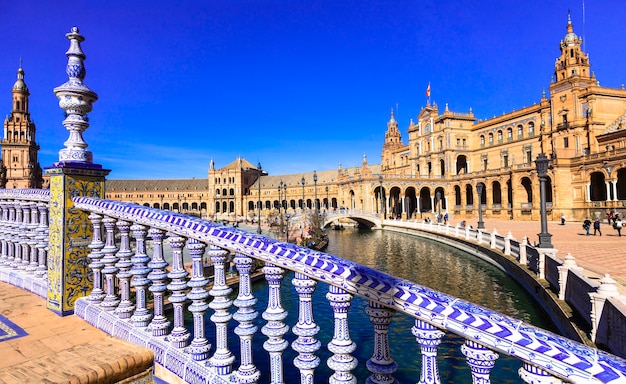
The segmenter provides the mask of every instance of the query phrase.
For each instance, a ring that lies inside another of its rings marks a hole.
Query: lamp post
[[[379,176],[379,180],[380,188],[379,195],[381,203],[381,210],[380,215],[385,219],[386,219],[385,210],[384,200],[383,185],[383,178],[382,174],[380,175]]]
[[[329,209],[329,196],[328,191],[329,193],[329,187],[327,186],[325,186],[326,196],[326,207],[325,207],[328,212]]]
[[[551,241],[551,234],[547,230],[546,203],[546,194],[545,185],[547,178],[547,173],[549,162],[549,160],[544,153],[540,153],[535,161],[539,180],[540,182],[540,204],[541,226],[541,233],[538,234],[539,240],[538,248],[553,248]]]
[[[286,242],[289,243],[289,221],[290,215],[288,214],[285,215],[286,219],[286,230],[285,228],[286,236]]]
[[[282,189],[283,182],[281,181],[278,187],[278,204],[279,202],[278,209],[278,215],[280,219],[279,236],[282,235],[283,229],[283,218],[281,213],[282,201],[281,197]]]
[[[304,198],[304,193],[305,179],[303,176],[301,180],[302,188],[302,210],[304,214],[305,201]]]
[[[316,215],[317,215],[318,209],[317,194],[317,190],[316,186],[317,182],[317,175],[315,170],[313,175],[314,185],[314,207]]]
[[[479,219],[477,229],[485,229],[484,223],[482,219],[482,196],[484,185],[481,181],[476,186],[476,188],[478,196],[478,207]]]
[[[257,212],[258,218],[257,229],[257,233],[260,234],[262,233],[261,226],[261,211],[260,213],[261,207],[261,177],[262,171],[261,164],[262,163],[258,162],[258,191]]]
[[[441,193],[442,192],[438,191],[436,193],[436,198],[438,207],[438,211],[437,220],[438,224],[440,224],[442,219],[441,216]]]
[[[284,209],[286,220],[285,218],[286,223],[286,226],[288,226],[288,220],[287,207],[288,209],[287,200],[287,185],[285,182],[283,185],[283,197],[285,201]],[[286,242],[288,242],[288,231],[287,229],[285,230],[286,236]],[[282,216],[281,218],[281,223],[282,221]],[[281,200],[281,204],[282,206],[282,202]]]

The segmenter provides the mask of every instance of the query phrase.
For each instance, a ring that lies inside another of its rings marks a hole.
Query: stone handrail
[[[618,304],[620,297],[614,281],[607,274],[597,282],[582,275],[582,268],[578,267],[573,256],[568,253],[562,261],[555,256],[557,250],[537,248],[529,244],[526,237],[520,242],[514,239],[510,232],[505,236],[498,234],[495,228],[492,232],[482,231],[470,227],[462,228],[459,224],[455,227],[430,222],[386,220],[383,225],[388,229],[392,227],[412,229],[431,233],[444,234],[453,238],[473,242],[486,248],[498,250],[507,256],[515,258],[521,266],[534,273],[538,279],[546,279],[556,292],[558,299],[566,301],[571,307],[577,311],[582,319],[586,322],[590,329],[589,337],[593,342],[607,346],[612,343],[612,352],[620,356],[626,356],[626,343],[610,340],[612,335],[626,333],[626,302],[622,296],[623,304],[611,305],[612,317],[605,316],[605,304],[609,299],[614,298]]]
[[[46,297],[47,289],[47,257],[49,230],[48,223],[50,191],[42,189],[0,189],[0,242],[1,246],[0,261],[0,267],[4,267],[0,272],[0,280],[5,281],[34,293],[42,297]]]
[[[268,282],[270,299],[262,318],[268,321],[261,331],[269,337],[262,347],[270,354],[272,382],[282,382],[282,354],[288,343],[283,338],[289,327],[283,323],[286,313],[281,304],[280,283],[286,269],[295,272],[293,283],[299,296],[299,321],[291,328],[298,337],[291,346],[299,354],[293,363],[300,370],[302,382],[310,382],[320,359],[315,354],[321,344],[314,338],[320,328],[314,322],[311,295],[318,281],[329,284],[328,298],[334,313],[335,336],[327,347],[333,354],[327,363],[334,372],[330,382],[355,382],[351,372],[358,364],[351,354],[356,348],[349,335],[347,312],[352,296],[357,295],[369,300],[368,314],[376,326],[374,355],[366,364],[372,375],[369,380],[374,383],[391,382],[397,364],[390,358],[388,334],[392,313],[399,312],[414,318],[415,326],[411,329],[422,349],[422,382],[438,376],[436,347],[444,336],[443,329],[467,339],[461,349],[467,357],[475,382],[487,382],[498,352],[516,357],[524,363],[519,375],[527,383],[588,382],[618,383],[626,379],[626,360],[583,345],[499,313],[337,257],[192,217],[121,202],[84,197],[73,198],[76,208],[89,212],[95,235],[90,245],[94,287],[89,297],[76,301],[76,313],[98,327],[118,337],[153,348],[157,362],[185,380],[217,382],[258,382],[259,372],[252,359],[251,338],[258,331],[252,322],[259,315],[254,308],[256,299],[250,289],[250,271],[255,259],[264,262],[263,271]],[[228,298],[231,289],[225,282],[225,265],[231,255],[239,273],[239,295],[232,303]],[[234,369],[235,356],[227,347],[227,330],[231,317],[239,323],[234,332],[240,339],[239,369]],[[216,328],[214,355],[209,357],[209,343],[204,331],[204,312],[210,307],[215,311],[211,318]],[[207,247],[215,272],[213,288],[207,292],[208,279],[204,276],[201,261]],[[162,256],[162,241],[167,233],[174,253],[170,272]],[[182,324],[185,301],[192,301],[189,309],[194,319],[194,334],[190,335]],[[163,304],[168,292],[174,311],[173,330],[163,314]],[[192,278],[182,265],[182,249],[186,243],[193,260]],[[155,244],[152,256],[146,254],[144,246],[148,233]],[[145,303],[148,290],[154,296],[154,309],[149,309]],[[481,234],[465,230],[465,236],[478,236],[481,242],[487,239]],[[135,252],[129,247],[131,231],[136,241]],[[232,316],[228,310],[233,303],[239,309]],[[116,242],[115,232],[119,232],[119,246]],[[105,240],[100,236],[104,224]]]

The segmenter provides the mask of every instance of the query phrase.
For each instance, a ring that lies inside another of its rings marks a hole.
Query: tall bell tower
[[[43,183],[41,167],[38,162],[38,153],[39,147],[36,142],[36,130],[35,123],[30,119],[29,106],[29,91],[24,80],[24,72],[20,59],[20,66],[17,72],[17,80],[12,89],[12,111],[5,119],[3,136],[0,145],[2,149],[2,157],[0,161],[0,188],[41,188]]]

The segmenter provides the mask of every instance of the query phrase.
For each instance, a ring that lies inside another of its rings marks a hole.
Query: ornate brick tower
[[[12,89],[12,109],[10,115],[5,118],[4,125],[4,132],[1,145],[2,149],[2,158],[0,162],[0,188],[42,188],[42,171],[37,159],[39,147],[36,142],[36,128],[34,122],[30,120],[29,105],[29,91],[24,81],[24,72],[20,59],[20,66],[17,72],[17,80]]]

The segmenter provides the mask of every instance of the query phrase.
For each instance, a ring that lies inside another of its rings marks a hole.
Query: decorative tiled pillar
[[[465,343],[461,347],[461,352],[465,355],[472,374],[472,384],[490,384],[490,373],[495,365],[496,360],[499,356],[498,354],[483,346],[471,340],[466,340]]]
[[[88,224],[88,214],[75,208],[71,198],[79,196],[88,196],[101,198],[105,196],[104,182],[109,170],[104,170],[101,165],[94,164],[91,152],[85,150],[87,145],[82,138],[82,133],[89,125],[87,115],[92,110],[92,105],[97,99],[97,95],[84,84],[85,70],[83,63],[86,57],[81,49],[80,44],[84,39],[75,26],[66,36],[70,41],[70,47],[66,53],[68,60],[66,71],[69,81],[54,89],[54,93],[59,99],[59,107],[64,110],[66,117],[63,124],[70,133],[69,139],[64,143],[65,147],[59,153],[59,161],[45,170],[50,176],[50,200],[48,270],[48,283],[47,307],[56,313],[62,315],[73,313],[75,301],[80,297],[88,295],[93,284],[88,266],[89,245],[92,235],[92,229]]]
[[[421,351],[422,359],[421,371],[419,384],[439,384],[441,383],[439,375],[437,356],[437,349],[444,335],[444,333],[432,325],[421,320],[416,319],[415,324],[412,330],[413,335],[415,335]]]

